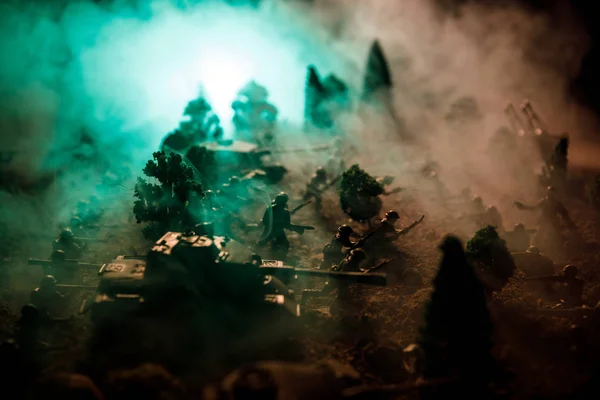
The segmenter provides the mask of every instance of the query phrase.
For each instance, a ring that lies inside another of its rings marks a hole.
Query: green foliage
[[[473,237],[467,243],[466,251],[469,259],[481,267],[483,271],[502,281],[505,284],[513,275],[516,268],[514,261],[506,245],[505,241],[501,239],[495,227],[491,226],[486,227],[478,230]]]
[[[341,208],[348,216],[357,221],[365,221],[378,215],[382,206],[381,200],[378,196],[384,193],[384,187],[373,177],[360,168],[359,165],[354,165],[342,174],[339,191]]]
[[[350,198],[364,196],[378,196],[384,193],[384,187],[376,179],[360,168],[358,164],[355,164],[342,174],[339,192],[341,198]]]
[[[424,353],[423,374],[426,379],[449,377],[456,374],[467,382],[468,390],[480,395],[485,391],[495,362],[490,353],[492,346],[491,338],[492,326],[483,285],[468,261],[461,242],[458,238],[450,236],[445,238],[440,248],[443,252],[443,257],[433,284],[433,291],[427,304],[424,319],[424,324],[420,330],[418,341]]]
[[[204,197],[204,192],[201,184],[193,179],[194,175],[193,169],[184,164],[181,156],[174,153],[168,155],[163,151],[153,153],[153,160],[149,160],[143,170],[144,174],[148,177],[156,179],[157,183],[152,183],[138,176],[134,192],[135,201],[133,210],[137,223],[151,223],[143,229],[144,236],[154,241],[168,231],[174,229],[184,229],[195,222],[190,221],[190,214],[187,209],[190,200],[195,196]]]
[[[186,154],[187,160],[193,165],[203,184],[208,187],[211,187],[215,185],[218,178],[217,173],[217,164],[215,158],[214,153],[210,152],[205,146],[192,146]]]

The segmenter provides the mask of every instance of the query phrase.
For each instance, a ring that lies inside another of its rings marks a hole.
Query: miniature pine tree
[[[491,226],[486,227],[478,230],[472,238],[467,243],[467,254],[470,260],[477,264],[484,272],[489,274],[500,281],[502,285],[506,284],[513,275],[516,268],[513,258],[508,249],[505,241],[501,239],[495,227]]]
[[[490,353],[492,345],[491,338],[492,325],[483,286],[472,267],[467,260],[462,244],[458,238],[448,235],[439,246],[443,253],[443,257],[433,284],[433,291],[426,306],[424,324],[420,330],[418,342],[424,353],[423,372],[424,378],[429,379],[456,377],[460,380],[459,388],[463,395],[468,393],[478,396],[462,398],[488,398],[484,395],[491,378],[494,360]],[[434,397],[435,393],[429,392],[430,397]]]
[[[311,65],[308,67],[305,88],[305,98],[304,113],[305,121],[314,125],[320,128],[327,128],[329,125],[330,119],[319,110],[320,106],[325,99],[327,93],[315,67]]]
[[[152,240],[156,240],[170,230],[182,230],[194,225],[194,221],[189,221],[190,215],[187,211],[187,207],[193,196],[204,196],[202,185],[193,179],[193,169],[183,163],[182,157],[175,153],[167,154],[161,151],[153,153],[153,160],[149,160],[143,170],[146,176],[155,179],[159,183],[152,183],[138,176],[134,192],[135,201],[133,210],[137,223],[147,222],[151,223],[142,230],[145,237]]]
[[[380,42],[376,39],[371,46],[367,60],[365,76],[363,82],[363,91],[362,96],[363,100],[369,100],[374,93],[383,88],[390,89],[393,85],[390,70],[387,60],[383,52]]]

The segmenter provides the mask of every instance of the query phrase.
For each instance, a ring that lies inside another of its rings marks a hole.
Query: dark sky
[[[592,109],[600,116],[600,11],[600,4],[594,0],[434,0],[441,8],[451,14],[460,12],[459,8],[461,4],[474,3],[491,7],[501,7],[507,4],[517,3],[529,8],[535,12],[545,13],[554,18],[560,19],[558,6],[562,3],[570,3],[578,23],[580,23],[590,38],[590,48],[584,59],[579,75],[572,81],[571,90],[575,97],[584,105]]]

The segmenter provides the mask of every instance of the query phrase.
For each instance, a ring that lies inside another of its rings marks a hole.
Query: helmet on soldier
[[[287,204],[289,198],[287,194],[283,192],[281,192],[275,197],[274,202],[275,203],[273,204],[282,206]]]
[[[229,178],[228,183],[231,185],[239,184],[240,182],[240,178],[236,176],[233,176]]]
[[[514,231],[518,232],[522,232],[525,231],[525,227],[523,223],[517,223],[514,227]]]
[[[322,178],[326,176],[326,172],[324,168],[322,167],[318,167],[316,171],[316,176],[320,177]]]
[[[483,201],[481,197],[479,196],[475,196],[473,199],[473,203],[476,205],[483,205]]]
[[[578,273],[578,269],[576,266],[572,265],[568,265],[563,268],[563,275],[568,278],[574,278],[576,277]]]
[[[340,235],[349,236],[353,234],[354,232],[353,228],[348,225],[343,225],[338,228],[338,232]]]
[[[263,262],[262,257],[259,255],[255,253],[251,255],[251,262],[254,264],[261,265]]]
[[[42,278],[42,279],[40,283],[40,289],[45,290],[51,290],[55,289],[57,281],[56,280],[53,275],[47,275]]]
[[[65,261],[66,259],[66,253],[62,250],[57,250],[53,251],[50,257],[51,264],[52,263],[60,263]]]
[[[538,247],[534,246],[529,246],[528,250],[527,248],[527,253],[529,253],[537,256],[538,255],[540,254],[540,251]]]
[[[215,195],[214,191],[210,190],[206,190],[204,193],[206,198],[209,199],[211,199],[215,197]]]
[[[59,237],[63,240],[68,240],[73,238],[74,236],[74,235],[71,229],[67,228],[62,231],[61,232]]]
[[[359,249],[355,249],[350,252],[350,257],[354,259],[357,259],[361,261],[365,259],[366,259],[366,253],[363,249],[357,248]]]
[[[389,210],[385,215],[385,218],[389,220],[394,221],[398,220],[400,218],[399,213],[393,210]]]
[[[69,226],[72,228],[80,227],[84,224],[83,223],[80,217],[75,216],[70,219],[70,221]]]

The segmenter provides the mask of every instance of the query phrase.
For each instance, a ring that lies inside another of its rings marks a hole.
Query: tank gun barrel
[[[88,237],[73,237],[73,240],[79,242],[99,242],[101,243],[108,242],[108,239],[86,238]]]
[[[291,278],[297,275],[300,276],[309,276],[348,282],[378,286],[387,286],[387,279],[386,275],[382,274],[355,272],[348,272],[328,271],[318,270],[307,268],[297,268],[286,266],[259,266],[260,271],[268,275],[286,278]]]
[[[99,288],[97,286],[87,285],[67,284],[58,284],[57,283],[56,288],[61,289],[84,289],[95,290]]]
[[[100,269],[103,264],[88,263],[80,262],[76,260],[72,259],[68,259],[58,262],[57,266],[61,265],[64,266],[72,266],[81,268]],[[47,266],[52,266],[52,261],[48,260],[37,259],[29,258],[28,265]]]
[[[317,145],[319,146],[315,146],[303,148],[275,148],[269,149],[271,154],[286,154],[293,153],[314,152],[325,151],[330,149],[332,147],[329,145]]]

